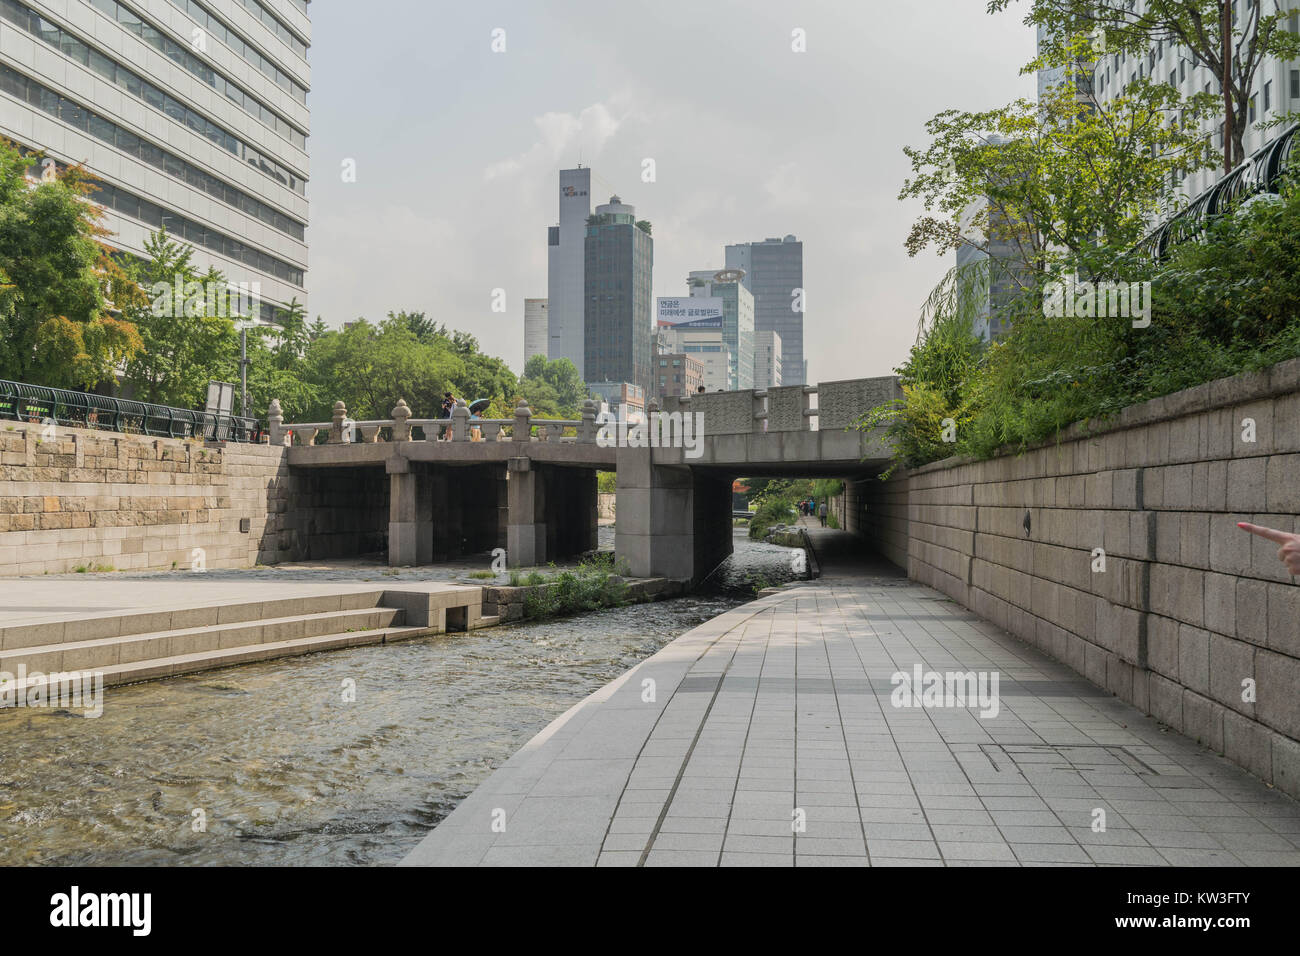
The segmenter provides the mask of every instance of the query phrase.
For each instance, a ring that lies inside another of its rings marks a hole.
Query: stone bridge
[[[387,420],[353,421],[340,401],[330,422],[285,423],[278,401],[269,409],[271,444],[284,446],[300,499],[292,504],[299,520],[312,527],[311,540],[385,541],[391,566],[419,565],[504,547],[510,567],[533,566],[596,548],[598,471],[616,471],[619,500],[616,551],[635,575],[700,580],[732,551],[731,487],[737,477],[868,477],[885,468],[889,456],[880,434],[859,431],[854,424],[869,409],[900,395],[896,378],[884,377],[761,390],[699,394],[651,405],[647,423],[628,429],[598,420],[594,403],[587,401],[581,420],[536,420],[522,401],[511,420],[473,419],[462,401],[449,419],[415,419],[402,401]]]

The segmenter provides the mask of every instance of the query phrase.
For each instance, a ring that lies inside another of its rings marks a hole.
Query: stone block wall
[[[288,518],[290,478],[283,447],[160,439],[60,427],[46,438],[40,425],[0,422],[0,576],[71,572],[79,568],[124,570],[190,568],[199,557],[207,568],[244,567],[257,563],[272,563],[289,557],[296,543]]]
[[[1300,523],[1300,359],[1258,373],[1217,381],[1127,409],[1117,419],[1090,429],[1073,426],[1054,442],[985,462],[951,460],[926,466],[894,481],[856,483],[849,494],[855,526],[914,579],[933,586],[1167,724],[1214,749],[1284,791],[1300,797],[1300,587],[1277,558],[1277,546],[1234,527],[1241,520],[1296,533]]]
[[[389,480],[383,469],[372,467],[292,469],[288,484],[293,490],[293,498],[286,518],[282,542],[285,552],[296,559],[326,559],[370,555],[386,551],[388,543],[389,503]]]

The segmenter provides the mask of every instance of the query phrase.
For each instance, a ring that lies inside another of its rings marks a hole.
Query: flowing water
[[[53,710],[0,710],[0,865],[248,865],[371,865],[396,863],[470,792],[553,718],[676,637],[741,602],[736,586],[758,578],[770,584],[790,578],[790,550],[750,542],[737,535],[737,553],[713,580],[719,589],[672,601],[607,610],[559,620],[503,626],[462,634],[265,662],[107,690],[103,715],[95,719]]]

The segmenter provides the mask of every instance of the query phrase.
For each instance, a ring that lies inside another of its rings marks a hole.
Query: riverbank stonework
[[[79,568],[129,570],[191,567],[200,559],[206,568],[239,568],[291,558],[294,541],[287,527],[290,502],[285,447],[154,438],[59,427],[52,438],[44,439],[42,425],[17,423],[0,428],[0,576],[70,572]]]
[[[850,491],[851,526],[913,579],[936,588],[1176,730],[1182,731],[1294,797],[1300,794],[1300,589],[1277,558],[1277,546],[1234,527],[1241,520],[1295,533],[1300,525],[1300,359],[1257,373],[1216,381],[1124,410],[1112,421],[1068,428],[1053,442],[986,461],[949,459],[889,480],[855,482]]]
[[[553,583],[528,586],[488,586],[483,589],[482,613],[484,617],[497,616],[502,623],[522,620],[525,616],[525,603],[531,593],[551,593],[560,585]],[[689,582],[662,578],[626,579],[625,597],[628,603],[640,603],[664,600],[685,594],[689,589]]]

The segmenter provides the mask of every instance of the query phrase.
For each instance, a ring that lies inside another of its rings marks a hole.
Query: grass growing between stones
[[[526,596],[524,602],[524,616],[529,619],[553,617],[627,604],[626,565],[608,554],[599,554],[583,560],[575,569],[562,571],[549,577],[535,571],[522,578],[521,585],[534,588]]]

